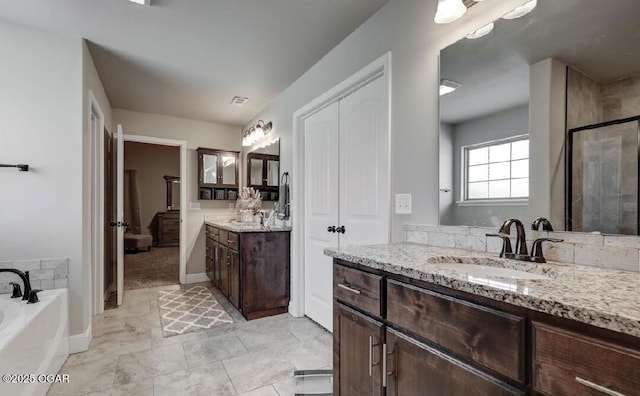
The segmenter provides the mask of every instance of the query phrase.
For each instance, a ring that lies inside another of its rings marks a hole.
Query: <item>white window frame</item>
[[[482,143],[467,145],[461,147],[461,194],[460,199],[457,203],[458,206],[528,206],[529,197],[515,198],[499,198],[467,199],[468,177],[468,150],[515,142],[522,140],[530,140],[529,134],[522,134],[506,138],[483,142]]]

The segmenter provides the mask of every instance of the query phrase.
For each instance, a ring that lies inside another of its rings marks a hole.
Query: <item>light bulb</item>
[[[488,34],[494,29],[494,23],[489,23],[466,36],[467,39],[477,39],[487,35]]]
[[[445,24],[450,23],[456,20],[465,14],[468,8],[464,5],[462,0],[439,0],[435,17],[434,22],[438,24]]]
[[[511,19],[516,19],[522,17],[532,11],[537,5],[537,0],[531,0],[521,6],[516,8],[502,17],[504,19],[510,20]]]

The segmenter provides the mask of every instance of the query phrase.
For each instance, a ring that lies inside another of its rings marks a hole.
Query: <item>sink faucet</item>
[[[549,220],[543,217],[537,217],[533,222],[531,228],[533,230],[539,230],[540,225],[542,225],[543,231],[553,231],[553,228]]]
[[[29,276],[29,271],[24,272],[17,269],[11,268],[0,268],[0,273],[5,272],[9,272],[17,274],[22,280],[24,284],[24,293],[22,297],[22,300],[28,300],[31,293],[31,286]]]
[[[525,229],[523,224],[520,220],[511,218],[505,221],[500,228],[498,234],[486,234],[486,236],[499,237],[503,239],[503,247],[499,257],[542,263],[547,262],[543,255],[542,248],[542,243],[546,241],[553,242],[562,242],[562,239],[550,238],[540,238],[535,240],[532,245],[531,255],[530,256],[527,249],[526,240]],[[513,224],[516,224],[516,241],[515,252],[513,252],[511,248],[510,233]]]
[[[510,235],[511,226],[514,224],[516,225],[517,239],[515,247],[515,257],[510,258],[518,258],[517,256],[528,256],[528,254],[526,242],[525,231],[523,223],[519,220],[511,218],[505,221],[499,230],[499,234]]]

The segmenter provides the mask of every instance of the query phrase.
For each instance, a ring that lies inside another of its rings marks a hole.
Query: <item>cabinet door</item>
[[[220,245],[219,252],[219,262],[220,274],[218,287],[224,296],[228,298],[229,294],[229,268],[230,264],[229,259],[229,250],[226,246]]]
[[[334,351],[334,396],[360,396],[383,395],[382,380],[382,367],[381,363],[383,339],[383,324],[335,302],[333,323],[334,329],[334,341],[333,345]]]
[[[221,263],[220,254],[220,245],[218,242],[214,242],[213,245],[213,274],[212,279],[215,286],[219,288],[220,287],[219,283],[220,279],[220,261]]]
[[[506,395],[524,395],[524,392],[486,375],[464,364],[441,352],[388,328],[386,334],[387,345],[386,350],[387,354],[386,359],[387,384],[386,391],[388,396],[436,396],[479,395],[483,396]]]
[[[240,309],[240,260],[238,252],[233,250],[229,250],[229,270],[228,274],[229,282],[229,293],[228,297],[230,302],[237,308]]]

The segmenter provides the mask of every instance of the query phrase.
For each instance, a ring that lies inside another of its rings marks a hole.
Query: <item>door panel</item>
[[[383,324],[340,304],[336,303],[334,316],[334,395],[339,396],[356,396],[383,395],[383,390],[381,381],[382,367]]]
[[[332,329],[332,287],[332,259],[323,254],[323,248],[338,246],[338,234],[328,232],[327,227],[338,225],[338,103],[334,103],[306,119],[304,136],[305,144],[305,262],[305,314],[327,329]]]
[[[123,295],[124,269],[124,232],[126,227],[124,225],[124,142],[122,125],[118,125],[116,139],[116,183],[117,197],[116,201],[117,211],[117,261],[116,276],[117,298],[117,306],[122,305]]]
[[[225,297],[229,298],[229,271],[230,263],[229,250],[227,246],[220,245],[219,252],[219,266],[220,270],[219,285],[219,289]]]
[[[229,283],[229,300],[236,308],[241,309],[240,302],[240,259],[238,251],[229,250]]]
[[[524,395],[525,393],[521,391],[471,368],[447,355],[415,340],[387,328],[386,334],[387,346],[387,396],[401,396],[418,395],[422,396],[475,395],[481,396],[508,395]]]
[[[340,245],[387,243],[389,239],[389,226],[390,208],[389,185],[388,88],[383,78],[378,78],[341,100],[340,107],[339,143],[340,147],[340,225],[345,227],[345,233],[340,235]]]

